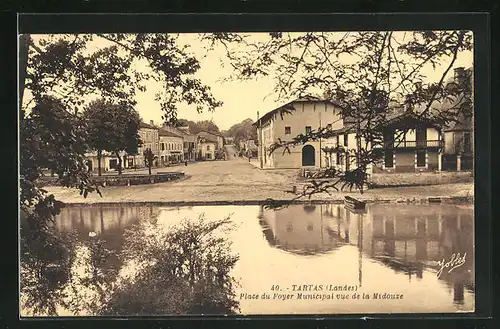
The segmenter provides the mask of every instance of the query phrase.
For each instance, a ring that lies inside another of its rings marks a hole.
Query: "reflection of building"
[[[467,254],[465,264],[449,272],[444,270],[438,280],[447,284],[452,290],[455,303],[462,303],[464,296],[464,289],[474,290],[473,210],[469,209],[462,209],[451,206],[391,205],[370,205],[365,215],[350,212],[341,205],[318,205],[314,206],[290,205],[289,207],[277,210],[262,210],[259,216],[265,237],[273,247],[300,254],[311,254],[334,250],[348,244],[357,246],[359,251],[359,282],[362,282],[363,263],[362,258],[367,256],[398,273],[404,273],[410,277],[423,278],[425,270],[435,273],[439,270],[438,261],[450,261],[453,254]]]
[[[341,223],[323,215],[326,205],[304,205],[284,208],[278,211],[267,211],[262,213],[261,225],[264,225],[264,233],[269,241],[278,248],[288,251],[301,254],[312,254],[325,252],[336,248],[348,242],[349,238],[349,229],[346,223]]]

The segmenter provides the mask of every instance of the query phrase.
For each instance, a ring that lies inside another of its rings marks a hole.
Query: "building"
[[[215,160],[217,152],[218,142],[216,139],[212,139],[208,137],[206,137],[198,136],[197,144],[198,152],[197,160]]]
[[[118,158],[113,154],[107,151],[103,151],[101,157],[101,173],[109,171],[118,170]],[[85,154],[86,160],[87,158],[86,164],[89,171],[94,172],[98,172],[99,163],[97,154],[96,150]],[[125,152],[121,152],[122,160],[122,166],[127,169],[128,163],[127,157]]]
[[[190,133],[189,127],[182,126],[180,127],[173,127],[167,124],[163,124],[163,129],[171,132],[182,137],[183,139],[183,159],[186,161],[195,161],[196,159],[197,142],[198,136],[195,134]]]
[[[272,146],[276,141],[280,140],[284,142],[293,140],[297,135],[309,133],[313,130],[317,131],[320,128],[340,129],[344,127],[343,120],[341,117],[340,107],[332,102],[304,99],[298,99],[273,110],[267,113],[257,120],[254,124],[257,128],[258,144],[258,156],[260,163],[260,168],[286,168],[290,169],[307,167],[312,168],[326,167],[327,160],[326,155],[322,150],[325,146],[332,144],[332,141],[322,140],[312,141],[289,148],[289,152],[282,149],[278,149],[271,153],[269,152]]]
[[[223,148],[224,144],[224,138],[222,135],[215,133],[202,130],[197,134],[199,138],[200,137],[209,138],[207,139],[216,141],[217,145],[216,146],[216,150],[219,150]]]
[[[141,122],[139,128],[139,135],[143,144],[138,148],[138,154],[132,157],[133,158],[132,163],[137,167],[142,167],[146,166],[143,154],[146,149],[151,149],[154,155],[159,156],[159,128],[155,126],[152,119],[149,124]],[[154,164],[158,166],[158,161]]]
[[[261,168],[302,168],[309,169],[334,167],[342,171],[352,170],[357,167],[356,158],[357,143],[356,132],[357,124],[350,118],[342,118],[339,106],[331,102],[307,99],[294,101],[267,113],[255,122],[259,139],[258,154]],[[378,128],[383,138],[381,145],[372,146],[381,156],[380,161],[367,167],[367,173],[419,172],[443,170],[444,155],[447,151],[457,157],[457,147],[450,149],[450,145],[457,145],[451,142],[446,146],[446,136],[461,140],[459,155],[469,154],[472,159],[470,136],[470,130],[454,128],[451,132],[435,121],[420,116],[418,109],[410,111],[404,109],[393,101],[390,105],[389,118],[383,127]],[[328,129],[330,138],[310,140],[305,143],[298,143],[289,147],[289,152],[283,148],[279,148],[269,154],[273,144],[280,139],[283,143],[291,140],[299,134],[306,134],[319,128]],[[360,141],[362,146],[370,148],[361,136]],[[360,122],[361,127],[367,123]]]
[[[473,117],[472,104],[470,104],[471,108],[470,114],[465,111],[460,111],[457,122],[452,122],[445,126],[443,130],[444,143],[443,166],[443,170],[453,171],[468,170],[472,170],[474,157],[473,152]],[[456,68],[454,72],[454,77],[447,81],[447,87],[455,83],[460,85],[468,79],[473,87],[473,72],[472,68]],[[465,105],[464,100],[461,98],[449,100],[443,105],[444,109],[451,106],[456,106]],[[468,95],[464,95],[468,100],[472,101],[472,94]]]
[[[184,140],[182,136],[174,133],[163,128],[160,128],[158,132],[159,138],[159,144],[160,148],[159,153],[159,165],[163,166],[184,161]]]
[[[240,141],[240,146],[239,144],[240,149],[244,156],[251,157],[258,157],[258,148],[255,142],[255,140],[251,139],[247,140],[244,140]]]

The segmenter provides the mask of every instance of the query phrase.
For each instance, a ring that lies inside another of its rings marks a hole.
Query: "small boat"
[[[362,201],[356,199],[349,196],[345,196],[345,198],[344,203],[347,208],[354,210],[363,210],[365,209],[366,203]]]

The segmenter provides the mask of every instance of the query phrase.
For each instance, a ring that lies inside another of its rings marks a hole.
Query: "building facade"
[[[203,137],[199,136],[197,143],[198,150],[197,153],[197,160],[205,161],[203,160],[211,161],[216,159],[216,154],[218,146],[218,144],[217,140],[209,139],[211,138]]]
[[[146,149],[151,149],[153,153],[157,156],[159,155],[159,127],[155,126],[153,121],[151,120],[149,124],[141,122],[139,128],[139,135],[143,144],[138,148],[138,154],[132,157],[133,164],[137,167],[145,167],[146,165],[143,154]],[[154,164],[158,166],[158,161]]]
[[[224,138],[222,135],[206,131],[201,131],[197,134],[198,136],[199,137],[208,138],[209,140],[216,141],[216,150],[219,150],[223,148],[224,144]]]
[[[270,153],[273,144],[279,140],[284,142],[291,141],[299,134],[307,134],[313,130],[316,131],[321,128],[339,129],[343,127],[343,121],[339,106],[329,101],[319,101],[303,99],[298,99],[282,106],[267,113],[256,121],[254,124],[257,128],[258,144],[257,148],[260,168],[286,168],[290,169],[297,168],[317,168],[326,166],[327,156],[322,150],[325,146],[331,145],[332,141],[327,140],[309,141],[303,145],[299,144],[294,147],[290,146],[289,152],[280,148]]]
[[[473,170],[474,155],[473,112],[471,108],[469,113],[466,111],[461,111],[458,115],[457,121],[449,123],[443,130],[443,134],[445,143],[443,159],[443,170],[452,171],[469,170]],[[461,85],[465,84],[467,79],[473,89],[473,68],[455,68],[454,75],[447,83],[449,85],[454,83]],[[468,99],[472,102],[472,89],[468,95],[459,95],[465,98],[452,99],[442,103],[445,110],[447,107],[464,105],[464,99]]]
[[[296,100],[280,108],[268,112],[255,123],[259,140],[257,149],[261,168],[298,168],[311,169],[332,167],[344,171],[351,170],[357,167],[356,158],[357,149],[356,126],[352,119],[348,120],[341,117],[340,107],[330,102],[306,100]],[[452,131],[428,119],[420,118],[415,112],[391,107],[391,118],[380,131],[383,135],[383,143],[373,146],[375,152],[379,152],[379,161],[368,166],[367,173],[386,173],[440,171],[444,170],[445,156],[451,153],[456,160],[458,153],[458,165],[453,165],[459,170],[469,168],[463,166],[464,155],[472,156],[472,146],[470,126],[460,130],[456,128]],[[269,151],[277,141],[288,142],[301,133],[305,135],[320,128],[326,129],[331,137],[289,145],[289,152],[280,147],[271,153]],[[361,146],[371,148],[361,137]],[[460,168],[460,156],[463,160]]]
[[[184,141],[183,137],[165,129],[161,128],[159,131],[159,149],[160,147],[158,158],[159,156],[159,165],[163,166],[184,161],[184,151],[183,149],[184,145]]]

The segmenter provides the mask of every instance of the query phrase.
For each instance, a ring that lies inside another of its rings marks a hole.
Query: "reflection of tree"
[[[26,226],[22,226],[20,237],[20,282],[21,314],[30,313],[34,315],[57,315],[57,302],[64,296],[62,288],[68,281],[70,276],[69,268],[72,258],[70,244],[71,246],[71,240],[69,236],[59,237],[46,230],[32,229]]]

